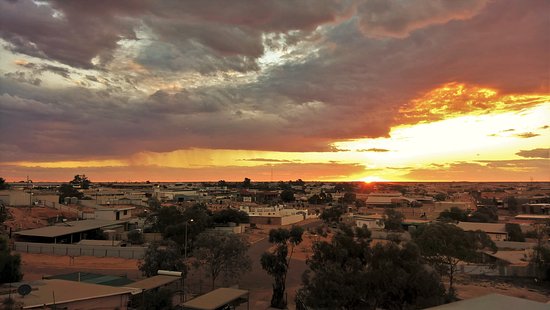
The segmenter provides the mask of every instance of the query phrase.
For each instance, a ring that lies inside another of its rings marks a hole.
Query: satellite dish
[[[30,293],[32,290],[31,286],[27,284],[23,284],[18,287],[17,291],[23,298],[26,295],[30,294]]]

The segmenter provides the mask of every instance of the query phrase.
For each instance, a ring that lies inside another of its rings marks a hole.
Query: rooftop
[[[97,220],[86,220],[65,222],[54,226],[47,226],[45,227],[15,232],[15,234],[23,236],[48,237],[52,238],[67,235],[69,234],[82,232],[96,229],[120,224],[125,221],[119,221]]]
[[[464,300],[431,308],[428,309],[439,310],[490,310],[513,309],[545,310],[549,310],[550,305],[537,302],[525,299],[497,294],[489,294],[484,296]]]
[[[157,275],[126,285],[133,288],[143,289],[144,290],[149,290],[157,288],[174,282],[182,279],[181,277],[166,275]]]
[[[466,231],[473,231],[480,230],[489,233],[497,233],[506,234],[505,224],[499,223],[485,223],[465,222],[460,222],[456,225]]]
[[[214,310],[219,308],[230,303],[239,299],[247,297],[250,291],[230,288],[220,288],[200,296],[189,301],[184,303],[185,308],[201,310]]]
[[[55,304],[60,304],[77,301],[94,299],[104,297],[127,294],[136,294],[141,292],[141,290],[127,287],[117,287],[79,282],[55,279],[42,280],[29,283],[32,289],[29,295],[22,297],[18,295],[11,295],[18,302],[23,303],[23,308],[43,307],[54,304],[54,293],[55,295]]]

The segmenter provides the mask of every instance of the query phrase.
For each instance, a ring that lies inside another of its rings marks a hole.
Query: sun
[[[389,181],[380,177],[371,175],[363,178],[359,180],[366,183],[381,182],[385,182]]]

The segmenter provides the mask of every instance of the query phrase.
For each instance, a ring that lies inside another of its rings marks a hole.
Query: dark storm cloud
[[[411,0],[407,1],[389,0],[371,0],[362,2],[359,6],[359,24],[362,31],[368,36],[381,37],[404,37],[414,30],[435,24],[443,24],[452,20],[458,20],[470,18],[478,13],[486,4],[488,0],[468,0],[464,1],[440,0]]]
[[[191,47],[191,53],[202,52],[203,57],[209,56],[215,58],[234,57],[228,61],[235,67],[243,67],[242,70],[256,68],[249,63],[263,54],[262,32],[286,32],[292,30],[314,30],[318,25],[335,20],[338,16],[345,13],[347,7],[338,1],[278,1],[274,2],[234,1],[230,5],[225,1],[84,1],[45,1],[38,5],[29,0],[23,0],[16,2],[0,2],[0,36],[10,43],[12,51],[39,57],[44,57],[77,67],[88,68],[93,67],[91,60],[96,57],[103,63],[110,60],[119,40],[135,38],[135,28],[146,24],[158,38],[161,43],[177,49],[170,51],[172,57],[184,57]],[[151,55],[144,55],[141,60],[146,60]],[[245,63],[235,64],[239,59]]]
[[[524,150],[520,150],[520,151],[515,154],[522,157],[531,158],[546,158],[546,159],[550,158],[550,148],[536,148],[538,149]]]
[[[400,9],[395,12],[396,17],[385,15],[378,25],[372,16],[379,8],[369,8],[371,1],[357,11],[352,3],[309,1],[233,2],[187,1],[61,1],[39,6],[29,1],[13,3],[0,2],[0,34],[13,51],[57,61],[74,67],[91,68],[94,57],[108,64],[121,39],[134,39],[140,27],[152,33],[152,39],[137,41],[141,46],[132,60],[146,67],[148,72],[105,78],[100,76],[82,77],[88,81],[101,80],[107,87],[101,90],[75,86],[62,89],[42,88],[16,82],[33,82],[28,76],[4,78],[0,82],[2,143],[15,146],[22,151],[21,157],[45,156],[126,155],[144,150],[165,151],[190,147],[298,151],[331,150],[330,143],[337,139],[387,136],[402,105],[445,83],[455,82],[492,87],[502,92],[536,92],[548,84],[547,57],[548,36],[547,1],[520,1],[494,1],[485,7],[469,2],[454,5],[447,2],[441,10],[427,10],[429,16]],[[183,90],[159,90],[147,95],[135,96],[124,92],[153,76],[163,81],[169,72],[194,71],[207,76],[220,71],[259,72],[247,82],[190,87]],[[285,63],[260,70],[258,59],[265,51],[262,42],[267,34],[278,33],[284,43],[267,42],[272,45],[293,45],[300,57],[289,56]],[[71,72],[49,67],[49,71],[70,76]],[[306,40],[306,47],[299,47]]]

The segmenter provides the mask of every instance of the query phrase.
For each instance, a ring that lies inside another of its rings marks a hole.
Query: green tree
[[[496,206],[485,206],[481,207],[477,207],[479,208],[471,214],[468,221],[473,222],[493,223],[498,221],[498,217],[497,210]]]
[[[151,211],[158,211],[161,207],[161,203],[158,199],[154,197],[151,197],[147,199],[147,204]]]
[[[470,213],[457,207],[451,207],[450,210],[446,210],[441,212],[439,216],[439,219],[446,222],[464,222],[468,221],[468,214]]]
[[[163,236],[165,239],[169,239],[177,243],[184,252],[186,243],[188,247],[187,250],[192,249],[195,238],[202,232],[208,228],[213,227],[213,220],[210,212],[204,204],[196,204],[191,207],[184,210],[177,222],[166,227],[163,232]]]
[[[320,216],[320,220],[321,219],[326,223],[339,223],[340,221],[340,217],[344,214],[344,210],[343,209],[339,207],[334,206],[332,207],[328,207],[324,209]]]
[[[452,224],[442,223],[435,223],[418,227],[413,234],[413,239],[419,247],[423,257],[443,275],[447,275],[449,279],[449,283],[448,296],[454,296],[453,282],[458,263],[461,261],[470,262],[476,262],[481,256],[479,250],[488,248],[496,252],[496,246],[483,231],[467,232]]]
[[[132,244],[140,245],[144,243],[144,238],[143,233],[137,230],[133,230],[133,231],[128,232],[127,237],[129,242]]]
[[[370,231],[365,228],[358,228],[354,231],[348,228],[336,233],[331,242],[316,242],[313,247],[313,255],[307,262],[310,269],[303,274],[303,287],[297,292],[297,305],[301,304],[313,309],[394,309],[423,308],[442,304],[445,291],[438,274],[428,266],[423,263],[418,247],[413,243],[406,243],[402,246],[392,243],[370,247]]]
[[[59,195],[59,202],[63,204],[65,197],[75,197],[81,200],[84,196],[84,194],[76,189],[70,184],[63,184],[59,187],[58,191]]]
[[[511,241],[524,242],[525,238],[521,229],[519,225],[520,224],[510,223],[506,223],[505,225],[505,229],[508,234],[508,240]]]
[[[249,216],[246,212],[234,209],[228,208],[227,208],[213,214],[213,222],[215,223],[222,224],[226,224],[230,222],[237,223],[235,224],[245,223],[249,223],[250,219],[249,220]]]
[[[513,213],[517,213],[519,204],[517,199],[513,196],[512,196],[505,198],[505,202],[507,206],[509,211]]]
[[[271,301],[271,306],[277,308],[284,309],[286,306],[286,301],[284,297],[286,288],[286,278],[295,246],[302,242],[303,228],[298,226],[293,226],[290,230],[281,228],[277,229],[272,229],[269,234],[269,242],[275,244],[275,249],[271,252],[265,252],[261,258],[261,264],[263,269],[274,278],[273,289],[273,293]]]
[[[437,201],[443,201],[447,199],[447,194],[443,193],[438,193],[434,195],[434,199]]]
[[[356,194],[352,192],[346,192],[342,198],[342,202],[346,204],[350,204],[355,202],[356,200]]]
[[[251,261],[247,253],[249,246],[247,242],[241,236],[234,234],[230,234],[220,231],[212,230],[203,232],[196,237],[193,253],[195,260],[195,266],[205,268],[212,282],[212,291],[215,287],[215,282],[219,275],[223,274],[227,278],[236,278],[246,271],[250,270],[251,266]]]
[[[174,206],[169,206],[171,207],[166,207],[158,209],[153,215],[154,221],[152,227],[153,231],[158,232],[164,233],[167,227],[172,225],[176,225],[180,223],[184,220],[182,213],[178,208]]]
[[[0,284],[14,282],[18,282],[22,279],[23,275],[21,272],[21,259],[19,254],[11,254],[7,241],[3,236],[0,236]]]
[[[295,201],[295,200],[294,192],[291,190],[286,189],[288,190],[284,190],[280,193],[280,197],[283,202],[291,202]]]
[[[143,259],[139,261],[138,266],[139,270],[141,270],[144,276],[149,277],[156,275],[159,270],[181,271],[185,276],[187,273],[187,269],[185,265],[184,260],[177,246],[174,242],[166,242],[164,245],[158,242],[154,242],[149,245],[146,251]]]
[[[384,229],[392,231],[402,231],[402,225],[401,225],[404,219],[404,215],[400,212],[390,208],[386,208],[384,214],[383,218],[384,224]]]
[[[538,277],[546,280],[550,280],[550,247],[546,241],[550,235],[550,220],[547,220],[545,223],[537,224],[534,231],[536,242],[530,262],[531,265],[534,266]]]
[[[242,187],[245,188],[250,188],[251,184],[251,179],[247,178],[245,178],[242,184]]]
[[[74,186],[79,187],[82,189],[87,189],[90,187],[91,183],[91,181],[86,177],[87,176],[83,174],[81,175],[75,175],[72,181],[71,181],[68,183]]]
[[[2,190],[9,189],[10,187],[8,183],[6,183],[5,179],[0,177],[0,190]]]
[[[361,199],[356,199],[355,203],[355,207],[358,208],[362,208],[366,207],[366,201]]]

